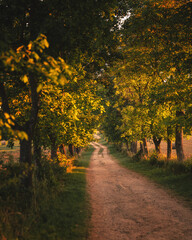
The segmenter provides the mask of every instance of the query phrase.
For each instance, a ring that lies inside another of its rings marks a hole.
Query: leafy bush
[[[154,153],[150,155],[152,156],[149,156],[148,160],[151,165],[157,165],[158,161],[158,155],[154,152]]]
[[[192,156],[191,158],[186,160],[184,163],[186,170],[186,172],[188,172],[192,173]]]
[[[173,173],[177,174],[188,173],[192,173],[192,160],[190,159],[188,159],[183,162],[173,161],[169,161],[167,164],[167,168],[173,172]]]
[[[26,237],[32,227],[38,220],[42,212],[42,206],[47,209],[45,204],[44,199],[48,200],[58,194],[59,191],[63,190],[63,185],[68,165],[67,166],[68,162],[62,166],[61,162],[52,161],[44,157],[41,162],[41,167],[37,169],[35,165],[30,166],[25,163],[16,163],[11,160],[6,163],[1,162],[2,164],[0,168],[0,239],[4,238],[7,239],[28,239]],[[24,180],[31,172],[33,176],[33,187],[27,189],[24,184]]]
[[[137,161],[135,162],[141,161],[142,157],[143,159],[143,154],[141,150],[139,151],[132,157],[133,161]]]

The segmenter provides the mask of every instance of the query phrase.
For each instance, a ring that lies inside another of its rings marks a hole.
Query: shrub
[[[54,201],[54,196],[60,195],[60,191],[64,189],[65,174],[69,165],[69,160],[66,159],[55,161],[50,160],[43,156],[41,163],[41,167],[37,169],[35,165],[30,166],[30,168],[28,164],[14,163],[12,160],[6,163],[2,163],[0,170],[0,239],[4,238],[7,239],[28,239],[24,236],[27,236],[29,231],[40,218],[40,214],[42,213],[42,208],[47,209],[44,199],[53,199],[49,201]],[[33,187],[29,189],[25,188],[23,183],[23,179],[28,175],[29,171],[33,173]]]
[[[137,161],[136,162],[140,161],[143,157],[144,156],[141,150],[139,151],[132,157],[133,161]]]
[[[146,161],[151,165],[155,167],[165,168],[174,173],[174,174],[191,173],[192,173],[192,158],[187,160],[183,162],[179,162],[175,160],[168,161],[160,155],[155,152],[153,152],[146,158],[145,159],[141,151],[140,151],[132,157],[132,160],[137,162],[140,161],[146,162]]]
[[[178,174],[185,173],[187,169],[186,168],[184,163],[183,162],[179,162],[174,160],[175,161],[169,161],[167,165],[167,169],[168,169],[172,172],[176,174]]]
[[[186,160],[184,163],[187,173],[188,172],[192,173],[192,156],[191,158]]]
[[[152,155],[150,155],[148,159],[149,163],[153,166],[153,165],[157,165],[158,161],[158,155],[155,151]]]

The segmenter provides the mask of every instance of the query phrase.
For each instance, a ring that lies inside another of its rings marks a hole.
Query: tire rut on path
[[[192,240],[192,211],[181,204],[179,200],[171,196],[162,189],[144,177],[136,173],[119,166],[108,153],[107,148],[101,144],[93,143],[95,150],[92,156],[90,166],[87,172],[88,191],[90,196],[92,209],[91,226],[89,236],[89,240],[182,240]]]

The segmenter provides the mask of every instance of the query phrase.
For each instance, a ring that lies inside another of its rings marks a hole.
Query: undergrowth
[[[34,239],[39,240],[73,240],[86,239],[88,230],[89,206],[88,199],[86,195],[86,186],[85,169],[88,165],[93,148],[90,148],[83,153],[80,159],[73,161],[76,166],[73,171],[72,161],[64,159],[59,159],[63,161],[50,161],[45,158],[41,161],[42,166],[40,171],[33,166],[29,171],[33,171],[33,187],[29,189],[25,188],[23,184],[23,180],[28,173],[29,169],[27,165],[11,162],[5,164],[1,164],[0,171],[0,239],[7,240],[30,240]]]

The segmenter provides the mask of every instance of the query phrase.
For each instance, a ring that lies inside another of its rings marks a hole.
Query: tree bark
[[[30,39],[32,40],[36,39],[39,32],[39,27],[37,17],[39,12],[38,12],[40,5],[39,7],[39,2],[41,1],[37,0],[33,0],[32,2],[31,0],[30,12],[29,23]]]
[[[172,141],[170,137],[171,131],[171,127],[167,127],[167,160],[171,159],[172,155]]]
[[[158,154],[162,153],[161,152],[161,150],[160,146],[162,138],[160,138],[162,137],[158,138],[155,136],[153,136],[153,141],[155,145],[155,149]]]
[[[60,152],[65,155],[66,155],[66,152],[64,144],[61,144],[59,147]]]
[[[70,155],[73,156],[74,156],[74,148],[72,144],[69,144],[68,146]]]
[[[35,136],[33,142],[34,158],[35,164],[36,162],[37,167],[41,168],[41,160],[42,154],[41,150],[40,137],[40,130],[41,129],[37,128],[35,130]]]
[[[51,159],[55,159],[54,160],[58,158],[57,152],[58,146],[56,142],[56,137],[50,132],[48,135],[50,139],[51,145]]]
[[[58,158],[57,153],[57,148],[56,141],[52,140],[51,145],[51,159],[56,160]]]
[[[183,128],[177,125],[176,128],[176,149],[177,157],[178,161],[183,161],[185,157],[184,153],[183,144]]]
[[[148,151],[147,140],[146,138],[143,138],[142,142],[143,140],[143,151],[144,155],[148,156],[146,155],[148,155]]]
[[[31,139],[27,140],[23,139],[24,140],[20,140],[20,162],[22,163],[26,163],[31,164],[32,162],[32,143]]]
[[[78,154],[80,154],[81,148],[79,147],[75,147],[75,152]]]
[[[144,152],[144,147],[142,142],[140,142],[140,150],[143,154]]]
[[[183,161],[185,158],[183,146],[183,127],[181,125],[177,124],[176,127],[176,149],[177,157],[178,161]],[[183,111],[177,111],[176,114],[177,117],[183,116],[184,115]]]
[[[126,143],[125,141],[127,152],[131,151],[130,150],[129,143],[126,139]]]
[[[32,143],[34,135],[34,131],[37,121],[38,116],[39,100],[39,96],[37,92],[37,81],[36,76],[34,73],[30,73],[28,76],[30,92],[31,92],[31,103],[30,116],[28,121],[26,121],[21,127],[13,118],[12,120],[15,124],[10,127],[14,130],[17,130],[26,132],[28,136],[28,140],[24,139],[20,141],[20,162],[23,163],[28,163],[30,167],[32,163]],[[10,111],[8,99],[5,88],[4,83],[5,82],[0,82],[0,96],[2,100],[2,104],[1,108],[5,114],[5,112],[9,114],[10,114]],[[30,176],[26,177],[26,181],[24,181],[26,186],[32,186],[32,171],[29,171],[29,175]]]
[[[131,152],[133,153],[137,153],[137,141],[133,142],[131,142]]]
[[[25,139],[21,140],[20,141],[20,163],[27,163],[28,165],[28,172],[27,176],[24,177],[23,182],[24,186],[27,188],[31,187],[32,185],[32,169],[31,171],[30,167],[32,163],[32,141],[29,135],[28,136],[28,140]]]

